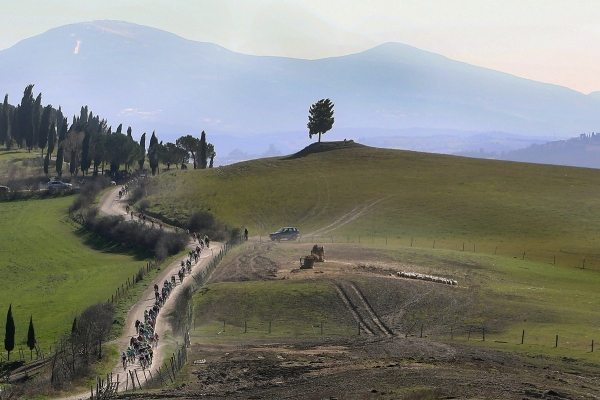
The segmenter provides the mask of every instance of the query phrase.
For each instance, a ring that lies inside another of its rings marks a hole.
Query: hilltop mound
[[[344,141],[321,142],[313,143],[296,153],[284,158],[285,159],[294,159],[304,157],[313,154],[344,149],[357,148],[366,148],[367,146],[357,143],[352,140],[342,140]]]

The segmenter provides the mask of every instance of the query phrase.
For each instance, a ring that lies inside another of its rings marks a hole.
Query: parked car
[[[47,183],[47,186],[48,190],[65,190],[72,189],[72,184],[60,181],[61,180],[52,180]]]
[[[11,189],[7,186],[0,185],[0,193],[7,193],[11,192]]]
[[[269,234],[272,241],[291,240],[296,240],[300,237],[300,232],[298,228],[292,227],[283,227],[277,231]]]

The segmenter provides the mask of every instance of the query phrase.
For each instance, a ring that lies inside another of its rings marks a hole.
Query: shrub
[[[193,232],[202,232],[208,230],[212,230],[214,227],[216,222],[214,216],[210,213],[206,211],[195,211],[190,216],[186,225],[189,230]]]
[[[176,254],[185,248],[188,238],[186,234],[182,233],[178,233],[152,228],[150,226],[137,221],[125,221],[121,216],[108,216],[102,217],[98,215],[97,209],[94,208],[89,210],[85,215],[83,221],[85,227],[89,230],[110,241],[121,244],[137,247],[153,253],[158,260],[163,259],[170,255]]]
[[[100,176],[90,180],[85,183],[81,186],[80,194],[76,198],[72,205],[70,206],[69,211],[73,212],[90,206],[94,203],[96,197],[100,192],[102,190],[110,185],[110,180],[104,176]]]

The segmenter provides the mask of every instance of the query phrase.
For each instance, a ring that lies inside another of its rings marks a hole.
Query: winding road
[[[123,331],[119,338],[111,342],[117,344],[120,353],[126,349],[132,336],[136,336],[135,324],[136,320],[144,321],[144,310],[149,309],[154,305],[154,291],[153,287],[155,283],[162,287],[162,283],[173,275],[177,276],[180,266],[179,258],[167,266],[162,268],[158,275],[150,282],[138,301],[128,311]],[[149,369],[154,372],[161,366],[166,358],[166,350],[172,345],[176,343],[176,339],[172,336],[172,328],[167,317],[175,307],[177,297],[181,295],[184,288],[192,284],[193,278],[187,274],[182,284],[177,284],[160,311],[155,325],[155,330],[160,336],[158,347],[154,349],[152,364]],[[99,209],[102,214],[109,215],[121,215],[130,219],[125,209],[126,205],[126,197],[119,199],[118,193],[122,186],[118,186],[104,193],[99,202]],[[192,265],[192,276],[208,266],[214,255],[218,254],[222,248],[222,244],[217,242],[210,242],[211,247],[203,251],[196,264]],[[119,358],[112,371],[114,381],[119,375],[119,391],[125,390],[125,383],[126,371],[138,369],[142,371],[138,364],[129,365],[124,369]],[[79,394],[61,398],[63,400],[89,400],[89,390]],[[197,243],[190,239],[188,249],[194,249]],[[163,229],[171,230],[175,228],[163,225]],[[136,221],[137,216],[133,216]]]

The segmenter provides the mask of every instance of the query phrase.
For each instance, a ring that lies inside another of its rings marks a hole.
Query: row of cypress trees
[[[8,310],[6,319],[5,336],[4,343],[5,349],[8,354],[8,360],[10,360],[10,353],[14,350],[15,344],[15,334],[16,332],[15,325],[12,313],[12,303]],[[33,323],[32,316],[30,318],[27,336],[27,345],[31,353],[35,347],[37,343],[35,335],[35,331]]]
[[[52,156],[56,150],[55,163],[54,168],[57,176],[62,176],[64,163],[68,162],[70,175],[76,175],[81,171],[83,175],[91,173],[93,175],[104,174],[107,164],[111,175],[115,175],[123,164],[127,171],[136,165],[143,170],[146,154],[153,174],[157,172],[159,163],[180,165],[186,163],[192,156],[194,168],[211,168],[216,154],[213,144],[206,142],[206,133],[202,132],[200,139],[188,135],[180,137],[175,143],[161,144],[153,131],[146,153],[146,133],[142,134],[138,143],[133,139],[131,126],[124,135],[121,123],[114,132],[107,121],[92,113],[87,106],[81,107],[80,114],[73,117],[70,125],[64,116],[61,108],[55,109],[50,105],[42,106],[42,97],[41,93],[34,98],[33,89],[35,85],[28,85],[25,89],[20,105],[14,106],[8,103],[8,94],[0,106],[0,144],[9,149],[16,147],[30,150],[39,149],[44,160],[43,165],[45,175],[49,175]]]

